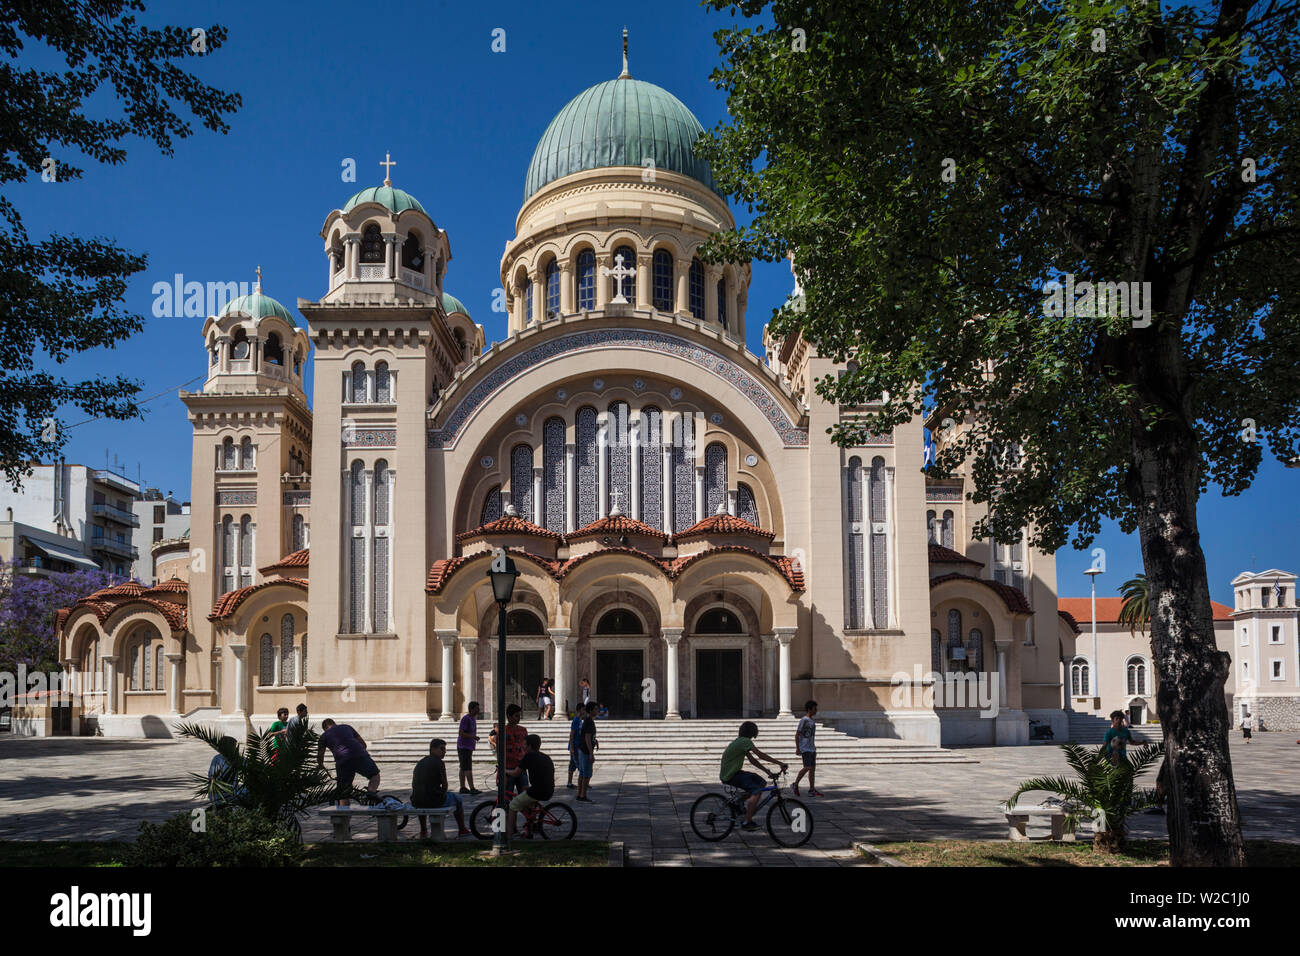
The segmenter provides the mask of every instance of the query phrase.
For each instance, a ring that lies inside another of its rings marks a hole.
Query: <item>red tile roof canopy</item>
[[[208,616],[208,620],[216,621],[228,618],[233,615],[242,603],[254,594],[267,588],[281,586],[290,586],[308,591],[308,580],[300,578],[282,578],[242,588],[220,595],[214,605],[212,611]]]
[[[278,562],[258,570],[263,574],[278,573],[288,570],[309,568],[309,549],[305,548],[283,556]]]
[[[935,543],[929,543],[928,548],[928,559],[930,563],[965,564],[982,567],[980,563],[956,551]]]
[[[674,536],[675,540],[704,536],[712,534],[717,535],[740,534],[761,537],[771,540],[775,538],[775,532],[755,526],[738,517],[723,513],[707,517]]]
[[[655,538],[661,541],[667,541],[669,537],[666,533],[643,522],[621,515],[601,518],[568,534],[567,538],[571,540],[581,537],[608,535],[636,534]]]
[[[1080,628],[1075,618],[1067,611],[1058,609],[1058,616],[1071,628],[1072,632],[1076,635],[1080,633]]]
[[[1033,613],[1023,592],[1013,586],[990,580],[957,573],[952,573],[933,578],[930,582],[931,589],[940,584],[955,580],[974,582],[995,591],[1002,600],[1008,611],[1012,613]]]
[[[493,521],[474,529],[456,534],[456,541],[462,541],[473,537],[497,535],[526,535],[562,541],[563,535],[539,526],[516,515],[505,515]]]

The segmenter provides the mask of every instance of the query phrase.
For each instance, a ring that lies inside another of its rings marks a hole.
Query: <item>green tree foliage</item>
[[[148,28],[135,21],[145,6],[140,0],[40,0],[8,0],[0,10],[0,186],[41,178],[46,189],[82,177],[84,160],[115,166],[126,161],[125,139],[133,136],[153,143],[164,155],[172,155],[174,140],[190,137],[194,129],[176,110],[188,111],[208,130],[228,132],[223,116],[240,106],[240,97],[201,83],[178,62],[214,52],[227,39],[224,27],[207,26],[200,42],[190,27]],[[42,237],[30,236],[10,195],[0,195],[0,445],[0,469],[15,488],[28,471],[25,462],[50,457],[65,443],[55,415],[60,406],[73,405],[89,415],[120,419],[135,417],[138,385],[120,375],[72,381],[37,368],[46,361],[61,365],[73,354],[119,342],[143,327],[143,317],[122,307],[128,277],[145,269],[147,257],[126,251],[108,238],[86,238],[61,230]]]
[[[970,469],[975,499],[994,506],[975,531],[1008,542],[1025,526],[1039,549],[1088,545],[1106,518],[1139,533],[1150,590],[1152,644],[1172,776],[1169,824],[1174,864],[1240,865],[1244,858],[1227,744],[1226,656],[1215,648],[1207,576],[1197,526],[1197,501],[1211,480],[1231,494],[1248,487],[1265,451],[1289,461],[1300,434],[1300,95],[1297,84],[1299,4],[1274,0],[1165,5],[1062,0],[746,2],[737,6],[756,22],[717,33],[723,61],[712,77],[727,93],[731,120],[700,141],[718,183],[756,213],[751,224],[714,240],[706,252],[714,260],[774,259],[793,252],[804,301],[775,315],[776,334],[802,333],[824,358],[856,362],[849,374],[821,378],[816,391],[833,403],[871,406],[860,426],[837,426],[833,437],[850,444],[862,427],[881,433],[930,411],[963,427],[946,430],[932,475]],[[1138,283],[1143,309],[1078,309],[1052,309],[1044,286],[1071,274],[1077,281]],[[1002,451],[1015,446],[1023,453],[1013,468]]]

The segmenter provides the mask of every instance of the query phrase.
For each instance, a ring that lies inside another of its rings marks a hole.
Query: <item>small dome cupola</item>
[[[232,299],[205,322],[203,333],[208,354],[208,380],[204,390],[208,392],[250,387],[289,388],[304,397],[303,376],[310,346],[306,332],[285,306],[262,291],[262,272],[260,266],[256,269],[257,281],[253,291]]]
[[[397,164],[388,153],[382,164],[386,173],[382,185],[363,188],[328,216],[321,233],[328,262],[329,290],[324,302],[381,294],[386,298],[438,303],[443,279],[451,254],[447,233],[436,226],[421,203],[413,196],[392,184],[391,171]]]

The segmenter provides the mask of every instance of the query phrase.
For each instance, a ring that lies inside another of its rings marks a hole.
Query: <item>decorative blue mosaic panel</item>
[[[251,491],[217,491],[217,506],[253,505],[257,504],[257,492]]]
[[[359,448],[396,447],[396,428],[375,428],[373,429],[356,429],[351,435],[350,440],[344,440],[344,447]]]

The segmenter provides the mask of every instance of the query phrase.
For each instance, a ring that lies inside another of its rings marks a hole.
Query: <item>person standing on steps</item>
[[[582,731],[582,727],[586,714],[585,706],[579,702],[571,723],[567,749],[569,753],[568,776],[566,787],[570,789],[576,788],[573,779],[574,774],[578,767],[578,750],[577,743]]]
[[[593,775],[595,751],[599,748],[596,739],[596,718],[599,707],[597,701],[591,700],[587,703],[583,721],[577,741],[578,751],[578,774],[579,778],[577,800],[584,802],[592,802],[589,796],[590,782]]]
[[[799,784],[806,773],[809,781],[809,795],[817,798],[824,795],[816,789],[815,778],[816,755],[815,738],[816,725],[815,718],[819,706],[815,700],[808,700],[805,704],[805,716],[800,719],[796,727],[795,742],[795,749],[802,761],[802,767],[792,785],[792,791],[795,796],[799,796]]]
[[[591,696],[591,686],[588,678],[584,677],[580,680],[579,687],[579,701],[584,707],[590,702]]]
[[[477,701],[471,701],[467,706],[467,713],[460,719],[457,741],[457,749],[459,768],[459,794],[477,795],[481,792],[474,786],[472,760],[476,744],[480,739],[477,733],[477,718],[481,707]]]

